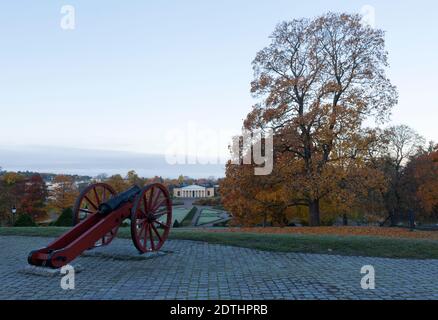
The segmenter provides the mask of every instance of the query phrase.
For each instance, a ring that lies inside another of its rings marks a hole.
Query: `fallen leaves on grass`
[[[407,229],[399,228],[377,227],[361,227],[363,226],[353,227],[337,226],[335,227],[286,227],[282,228],[278,227],[265,227],[267,228],[257,227],[234,228],[218,229],[219,230],[211,229],[205,229],[205,231],[214,232],[242,232],[255,233],[278,234],[296,234],[319,235],[355,236],[371,236],[397,238],[420,239],[438,240],[438,232],[434,231],[418,231],[420,230],[411,231]]]

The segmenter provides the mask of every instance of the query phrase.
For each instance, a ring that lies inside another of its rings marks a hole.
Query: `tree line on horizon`
[[[84,176],[60,174],[51,174],[32,172],[9,172],[0,170],[0,225],[10,225],[12,222],[12,208],[16,209],[16,219],[23,215],[28,216],[31,221],[43,221],[51,218],[49,214],[54,213],[57,217],[63,212],[72,208],[80,192],[91,183],[104,182],[112,186],[116,192],[121,192],[135,184],[142,186],[152,183],[161,183],[171,189],[171,188],[189,184],[201,184],[210,185],[218,183],[213,177],[196,179],[181,175],[177,179],[164,178],[157,176],[149,178],[140,177],[134,170],[129,171],[125,177],[119,174],[109,176],[102,174],[93,178]],[[47,178],[49,180],[51,188],[48,188]]]

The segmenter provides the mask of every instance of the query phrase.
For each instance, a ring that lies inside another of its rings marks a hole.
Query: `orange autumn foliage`
[[[359,15],[327,13],[314,19],[296,19],[280,23],[273,32],[270,44],[258,52],[253,62],[254,78],[251,84],[251,92],[258,100],[244,121],[243,127],[250,131],[271,129],[274,136],[274,171],[270,176],[254,177],[251,166],[235,169],[229,164],[226,169],[226,177],[221,185],[224,206],[244,225],[267,222],[280,226],[288,219],[283,212],[292,206],[304,206],[308,208],[308,224],[314,226],[320,225],[327,213],[324,204],[329,204],[342,214],[346,214],[357,201],[358,196],[370,193],[370,189],[385,189],[384,184],[378,172],[366,164],[369,146],[374,140],[374,131],[363,127],[366,116],[381,120],[386,119],[397,100],[397,91],[385,74],[385,70],[388,65],[384,42],[383,31],[364,27]]]
[[[413,171],[413,176],[416,186],[416,195],[420,204],[420,206],[426,213],[430,214],[438,210],[438,150],[433,152],[420,156],[412,161],[410,165]]]
[[[251,228],[230,228],[218,230],[211,229],[205,232],[228,232],[272,234],[293,234],[316,235],[356,236],[370,236],[381,237],[398,238],[423,239],[438,240],[438,232],[432,231],[422,231],[412,232],[407,229],[384,227],[348,227],[341,226],[337,227],[296,227],[274,228],[270,227],[264,228],[259,227]]]
[[[50,193],[50,207],[54,208],[60,212],[65,209],[73,206],[79,192],[74,182],[74,180],[71,176],[63,175],[57,175],[53,181],[54,186]]]

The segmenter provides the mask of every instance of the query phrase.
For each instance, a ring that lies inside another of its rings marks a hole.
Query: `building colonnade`
[[[173,193],[175,197],[182,198],[203,198],[214,197],[214,188],[212,187],[206,187],[194,185],[190,185],[192,186],[188,186],[181,188],[174,188]]]
[[[206,190],[181,190],[182,193],[181,196],[187,198],[193,198],[206,197],[207,195]]]

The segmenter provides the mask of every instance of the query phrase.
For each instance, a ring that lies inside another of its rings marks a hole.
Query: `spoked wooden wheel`
[[[172,218],[172,209],[170,197],[166,188],[162,185],[158,183],[154,183],[145,187],[137,197],[131,213],[131,234],[134,245],[141,253],[156,251],[160,249],[166,240],[170,230]]]
[[[75,204],[73,211],[73,225],[75,225],[86,219],[89,216],[97,213],[100,204],[107,201],[111,198],[116,194],[115,190],[109,185],[104,183],[97,183],[89,186],[81,192]],[[109,232],[101,239],[95,243],[94,247],[96,247],[109,244],[112,241],[116,234],[119,226],[117,226]]]

